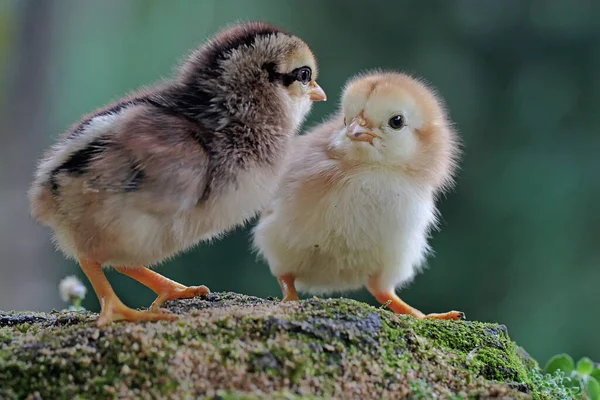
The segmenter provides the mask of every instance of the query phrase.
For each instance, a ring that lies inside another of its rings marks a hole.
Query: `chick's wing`
[[[121,194],[134,201],[136,206],[151,212],[188,209],[195,206],[204,193],[208,182],[209,158],[200,139],[203,133],[198,125],[179,116],[158,113],[152,108],[139,107],[128,112],[126,117],[109,132],[92,143],[94,153],[84,177],[87,190],[107,195],[114,194]]]

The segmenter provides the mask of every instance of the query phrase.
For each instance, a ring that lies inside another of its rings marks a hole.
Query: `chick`
[[[210,291],[204,286],[185,287],[145,267],[154,265],[203,240],[209,240],[252,218],[268,201],[289,143],[309,111],[313,101],[325,100],[325,93],[316,82],[317,66],[311,50],[302,40],[275,27],[260,23],[246,23],[225,30],[191,53],[178,70],[173,79],[133,94],[87,116],[70,128],[41,161],[29,193],[33,218],[52,229],[57,246],[69,257],[78,260],[100,300],[101,311],[97,324],[101,326],[117,320],[173,320],[174,316],[158,308],[164,301],[206,294]],[[113,291],[103,271],[102,266],[109,266],[149,287],[158,295],[150,310],[138,311],[125,306]]]
[[[299,299],[295,288],[314,294],[344,291],[366,286],[379,302],[386,304],[396,313],[409,314],[417,318],[460,319],[465,315],[457,311],[426,315],[402,301],[394,289],[410,281],[422,266],[429,251],[427,240],[429,231],[436,225],[436,197],[451,185],[459,153],[458,138],[449,121],[441,100],[425,84],[404,74],[389,72],[365,74],[350,81],[343,92],[340,112],[330,120],[318,126],[307,134],[296,138],[271,205],[267,207],[254,231],[254,245],[268,262],[272,273],[278,278],[286,301]]]

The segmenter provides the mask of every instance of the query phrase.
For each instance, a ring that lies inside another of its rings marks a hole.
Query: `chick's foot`
[[[125,320],[128,321],[146,321],[169,320],[175,320],[177,317],[173,314],[161,311],[157,312],[150,312],[134,310],[124,305],[113,290],[104,273],[101,264],[95,261],[80,256],[80,266],[92,285],[101,305],[101,312],[97,322],[98,327],[104,326],[112,322]]]
[[[102,304],[102,310],[97,321],[97,326],[100,327],[104,326],[112,322],[121,321],[129,321],[133,322],[140,321],[156,321],[163,320],[172,321],[178,318],[177,316],[165,310],[140,311],[132,309],[126,306],[115,296],[108,299],[104,299],[104,304]]]
[[[377,300],[379,302],[388,306],[393,311],[398,314],[407,314],[419,319],[431,319],[454,320],[460,320],[465,318],[465,314],[461,312],[453,311],[442,313],[425,314],[409,305],[403,301],[392,291],[380,291],[370,285],[368,288],[371,293]]]
[[[295,286],[295,276],[292,274],[286,274],[278,277],[278,281],[280,285],[282,291],[283,297],[283,302],[294,301],[298,301],[299,299]]]
[[[187,287],[161,275],[145,267],[138,267],[134,268],[118,267],[118,271],[134,279],[153,290],[158,296],[149,309],[155,311],[166,301],[178,299],[191,298],[198,296],[206,296],[211,292],[205,285],[197,286],[191,286]]]

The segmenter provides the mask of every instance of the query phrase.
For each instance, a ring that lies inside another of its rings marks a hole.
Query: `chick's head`
[[[344,126],[334,138],[334,147],[341,151],[344,158],[355,162],[380,165],[398,169],[409,175],[425,179],[439,186],[445,186],[451,182],[459,151],[457,136],[452,128],[441,99],[423,83],[404,74],[398,73],[373,73],[355,78],[348,83],[342,96],[341,109],[344,120]]]
[[[273,82],[278,83],[285,92],[299,116],[304,117],[309,111],[313,101],[326,101],[326,95],[322,88],[317,84],[316,80],[318,73],[317,64],[314,55],[307,45],[297,37],[282,37],[281,40],[289,46],[289,50],[283,53],[278,63],[269,66],[269,79]]]
[[[317,64],[314,56],[308,45],[301,39],[274,26],[258,22],[249,22],[226,29],[214,37],[208,44],[195,51],[182,67],[180,75],[182,80],[208,92],[214,105],[222,100],[226,106],[230,115],[237,116],[248,123],[261,123],[260,118],[270,115],[281,119],[280,107],[285,107],[284,116],[291,120],[293,129],[296,129],[311,109],[312,102],[326,100],[325,92],[317,83]]]

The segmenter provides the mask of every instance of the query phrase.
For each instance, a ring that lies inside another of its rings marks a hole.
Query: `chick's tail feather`
[[[50,181],[46,182],[40,182],[36,179],[29,190],[28,195],[30,207],[30,213],[33,219],[39,223],[45,225],[50,226],[52,220],[57,213],[59,206],[58,200],[52,190]]]

